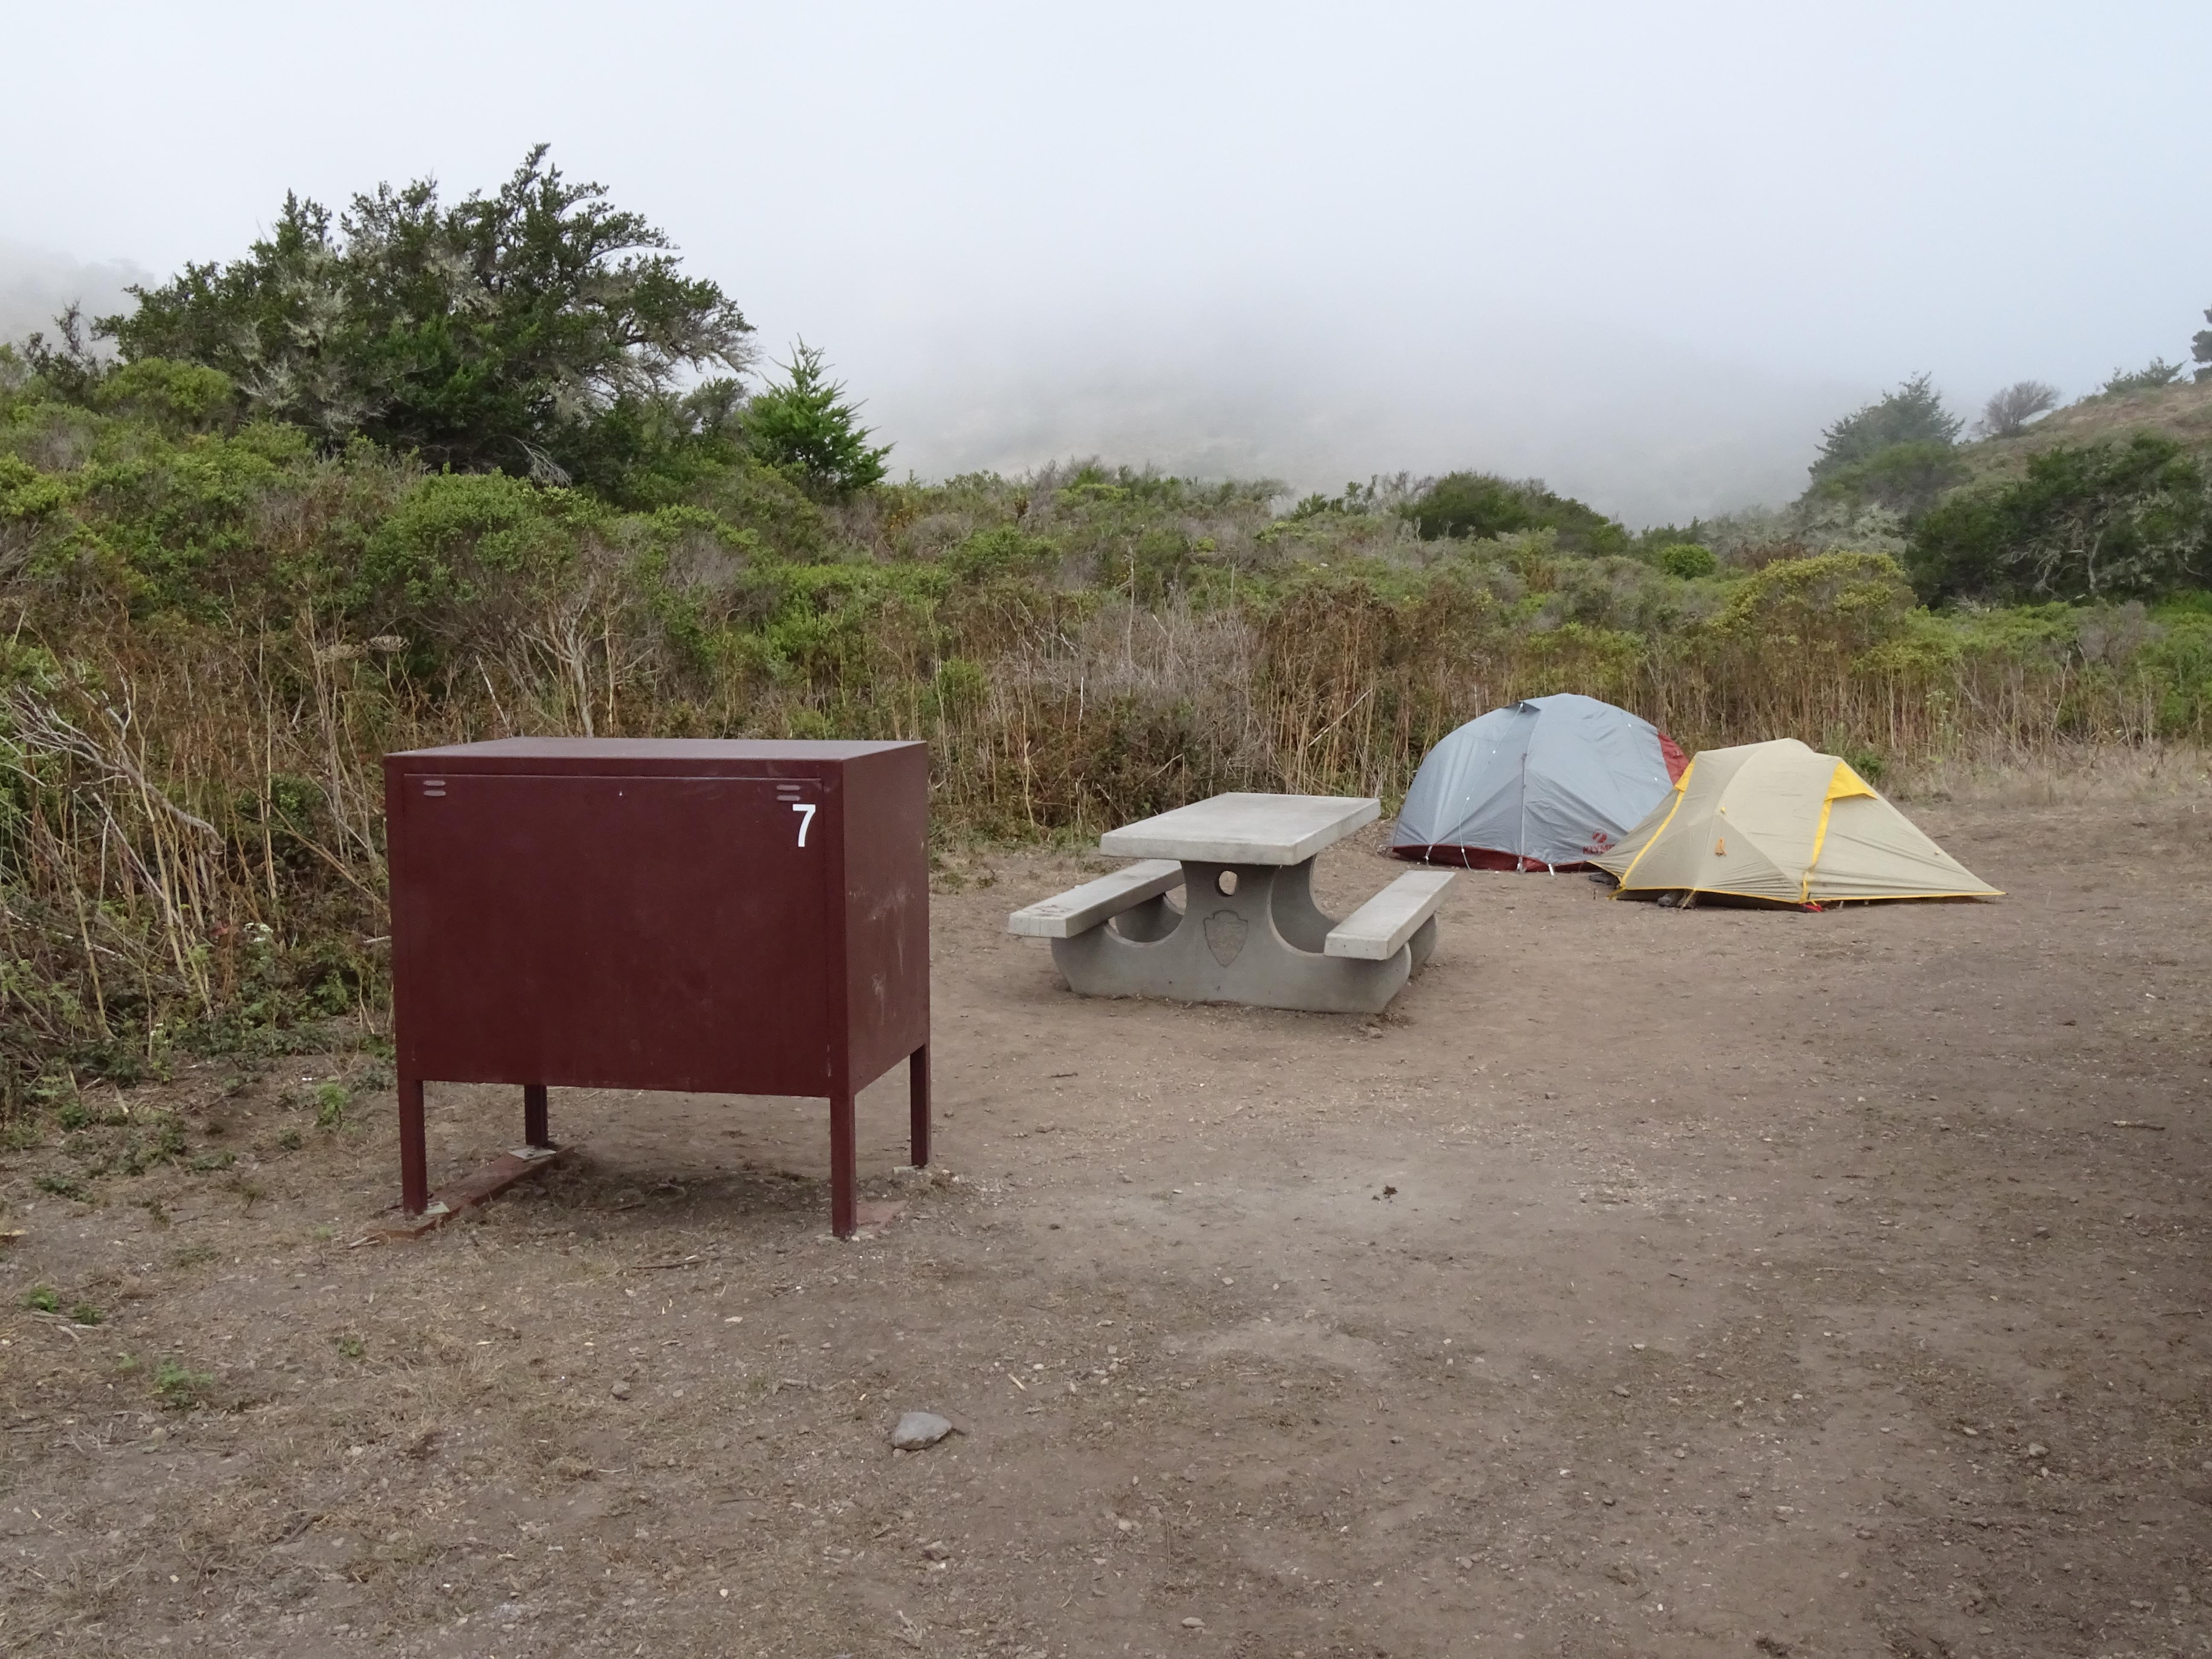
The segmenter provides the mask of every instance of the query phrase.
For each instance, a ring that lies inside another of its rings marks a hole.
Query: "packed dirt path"
[[[1061,856],[994,855],[934,902],[939,1164],[902,1174],[903,1083],[896,1073],[862,1099],[865,1188],[905,1207],[876,1237],[829,1239],[821,1105],[556,1091],[552,1121],[573,1162],[422,1243],[350,1248],[397,1183],[389,1089],[325,1127],[302,1093],[336,1066],[295,1060],[228,1096],[217,1065],[169,1085],[193,1110],[177,1160],[81,1185],[65,1144],[5,1156],[0,1413],[0,1650],[21,1654],[1005,1656],[2004,1656],[2197,1654],[2212,1649],[2206,1259],[2212,795],[2092,805],[1918,807],[1916,817],[2007,899],[1803,915],[1613,902],[1585,878],[1470,874],[1452,892],[1435,958],[1382,1021],[1075,1000],[1003,915],[1098,866]],[[519,1137],[516,1091],[433,1089],[434,1172],[455,1175]],[[1348,903],[1389,876],[1373,837],[1324,856],[1322,898]],[[942,1412],[960,1431],[930,1451],[893,1453],[887,1431],[909,1408]]]

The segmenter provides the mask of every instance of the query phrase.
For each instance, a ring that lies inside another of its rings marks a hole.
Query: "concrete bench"
[[[1376,961],[1389,959],[1431,921],[1456,872],[1422,869],[1404,874],[1327,933],[1323,953],[1328,957]],[[1425,959],[1427,951],[1416,947],[1415,957]]]
[[[1375,799],[1232,793],[1180,807],[1102,836],[1101,850],[1147,860],[1015,912],[1007,919],[1010,933],[1044,939],[1069,987],[1082,995],[1157,998],[1331,1013],[1374,1014],[1382,1012],[1429,958],[1438,938],[1437,903],[1451,871],[1412,872],[1341,925],[1312,898],[1316,854],[1378,816]]]
[[[1077,937],[1182,884],[1182,864],[1173,859],[1143,860],[1125,868],[1012,913],[1008,919],[1008,933],[1021,936],[1060,939]]]

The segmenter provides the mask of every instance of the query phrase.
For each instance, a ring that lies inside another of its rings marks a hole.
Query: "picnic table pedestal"
[[[1236,794],[1216,797],[1105,835],[1101,850],[1143,856],[1148,861],[1013,915],[1010,931],[1050,939],[1054,962],[1077,994],[1101,996],[1140,996],[1328,1012],[1379,1013],[1429,957],[1437,937],[1434,911],[1449,872],[1413,872],[1351,918],[1340,922],[1320,909],[1310,891],[1314,860],[1322,849],[1379,817],[1379,802],[1370,799]],[[1178,912],[1166,893],[1179,884],[1185,897]]]

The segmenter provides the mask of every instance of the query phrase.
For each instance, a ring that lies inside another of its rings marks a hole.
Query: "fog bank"
[[[72,303],[80,305],[87,319],[121,310],[129,305],[126,287],[155,280],[151,273],[128,260],[88,262],[49,250],[0,239],[0,341],[17,342],[35,331],[52,335],[55,318]]]
[[[1540,319],[1459,327],[1438,339],[1376,329],[1355,338],[1281,311],[1239,318],[1220,313],[1168,325],[1131,317],[1070,331],[1037,319],[978,329],[949,318],[890,342],[862,337],[845,343],[837,362],[893,451],[893,471],[935,477],[973,469],[1016,472],[1050,460],[1084,456],[1196,477],[1272,477],[1299,495],[1401,470],[1429,474],[1470,467],[1543,480],[1638,526],[1793,498],[1802,489],[1821,426],[1872,392],[1873,386],[1777,375],[1660,343],[1593,344],[1562,324]]]

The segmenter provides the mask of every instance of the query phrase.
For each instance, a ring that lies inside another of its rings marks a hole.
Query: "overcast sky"
[[[1079,454],[1209,474],[1264,472],[1304,489],[1397,469],[1533,473],[1638,523],[1795,495],[1823,422],[1920,368],[1970,414],[1996,386],[2032,375],[2078,396],[2120,365],[2181,356],[2212,295],[2212,124],[2204,112],[2212,5],[2133,3],[1262,5],[704,4],[25,5],[0,9],[10,60],[0,128],[0,332],[17,332],[72,291],[106,300],[129,274],[239,254],[292,188],[335,204],[377,181],[434,174],[455,196],[498,183],[532,142],[658,222],[742,304],[773,356],[798,334],[824,348],[906,466],[927,477]]]

